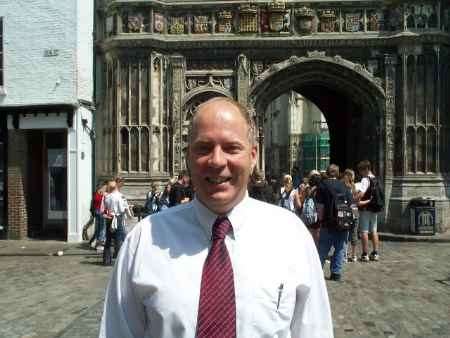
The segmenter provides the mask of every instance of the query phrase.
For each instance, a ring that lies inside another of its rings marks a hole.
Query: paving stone
[[[380,262],[360,263],[346,263],[342,283],[327,281],[333,315],[336,338],[371,338],[375,337],[400,338],[450,338],[450,259],[450,243],[383,242],[380,252],[381,256]],[[20,255],[14,255],[18,250],[8,246],[9,241],[3,241],[0,246],[0,338],[96,338],[103,307],[104,292],[112,268],[100,265],[101,258],[81,245],[74,246],[58,243],[33,242],[28,252],[19,251]],[[61,257],[47,255],[62,246],[66,253]],[[329,276],[329,264],[324,267],[325,276]]]

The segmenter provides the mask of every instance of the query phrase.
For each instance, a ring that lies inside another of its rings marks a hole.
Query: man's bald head
[[[196,121],[198,117],[202,112],[206,110],[205,108],[210,106],[217,105],[229,105],[233,106],[243,119],[247,125],[248,129],[248,138],[251,145],[256,145],[256,130],[255,125],[253,121],[247,108],[238,102],[230,98],[226,97],[214,97],[202,103],[196,108],[190,125],[189,134],[189,142],[192,142],[192,137],[196,127]]]

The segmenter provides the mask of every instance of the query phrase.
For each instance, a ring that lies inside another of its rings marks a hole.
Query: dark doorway
[[[29,163],[28,200],[29,237],[36,238],[46,238],[66,240],[67,235],[67,131],[29,131]]]

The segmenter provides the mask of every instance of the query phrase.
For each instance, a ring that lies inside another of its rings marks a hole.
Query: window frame
[[[3,21],[3,17],[0,16],[0,94],[5,94],[4,89],[4,52],[3,45],[4,47],[3,38],[4,28]]]

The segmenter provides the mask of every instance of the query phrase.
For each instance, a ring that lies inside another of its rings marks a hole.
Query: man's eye
[[[198,145],[194,147],[194,151],[199,154],[205,154],[209,153],[211,147],[207,145]]]
[[[225,148],[225,151],[232,154],[239,153],[241,151],[242,147],[238,145],[230,145]]]

